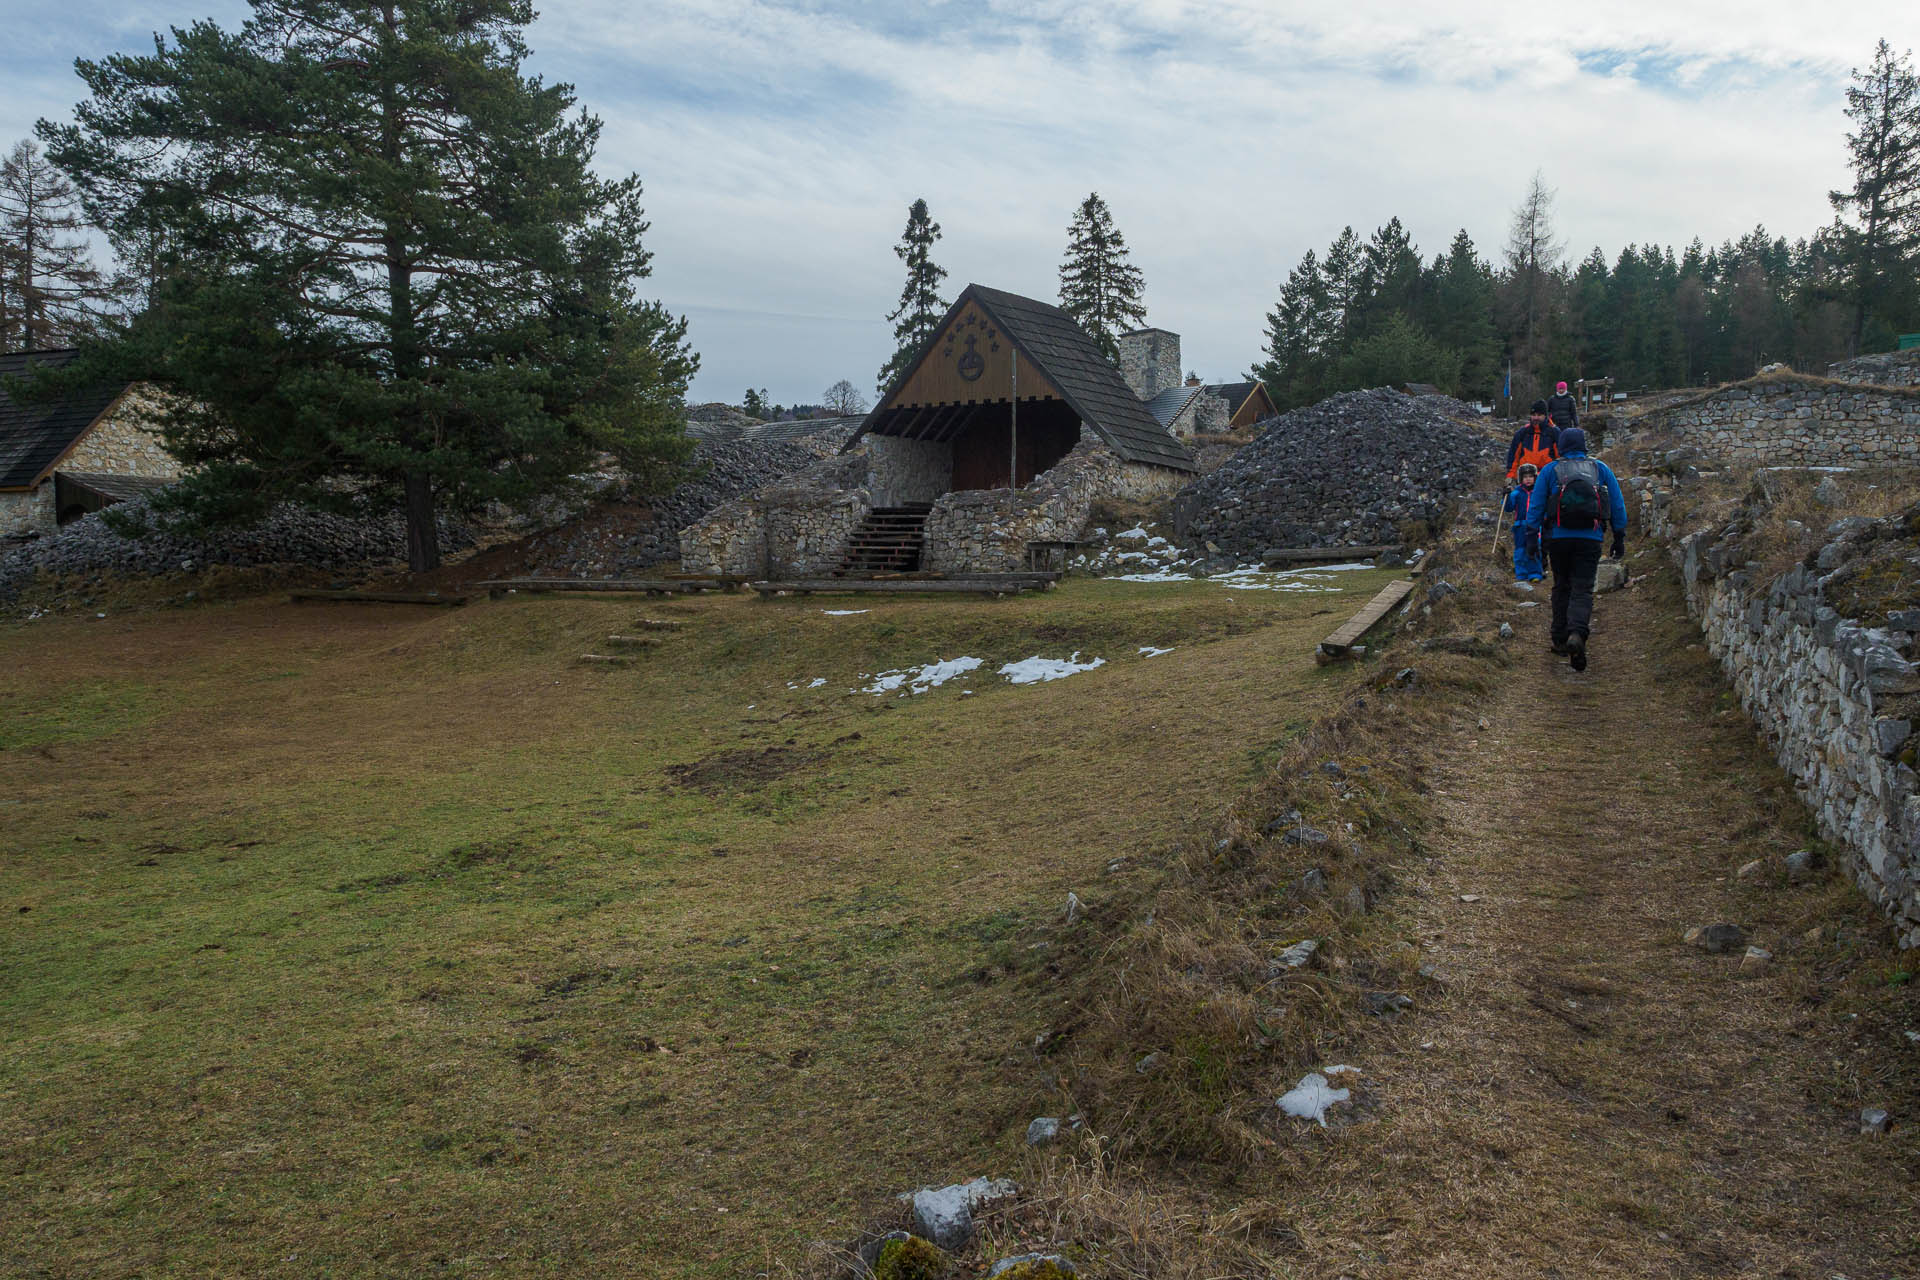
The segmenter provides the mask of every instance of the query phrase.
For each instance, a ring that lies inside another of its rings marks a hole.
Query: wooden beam
[[[1402,579],[1391,583],[1374,596],[1359,612],[1319,644],[1316,654],[1323,659],[1351,657],[1352,647],[1393,608],[1407,598],[1414,591],[1415,583],[1409,579]]]
[[[291,592],[289,598],[292,603],[321,602],[405,604],[450,607],[465,606],[469,597],[463,594],[453,594],[316,589]]]

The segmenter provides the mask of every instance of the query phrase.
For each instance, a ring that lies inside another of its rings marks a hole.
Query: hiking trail
[[[1325,1148],[1296,1221],[1319,1275],[1361,1277],[1763,1277],[1870,1280],[1919,1275],[1913,1045],[1882,1006],[1853,1004],[1832,985],[1855,963],[1848,937],[1873,938],[1867,963],[1893,958],[1873,914],[1838,871],[1796,887],[1779,861],[1806,844],[1805,813],[1721,684],[1663,566],[1636,587],[1597,600],[1591,669],[1578,676],[1546,652],[1546,607],[1515,612],[1515,656],[1494,690],[1431,748],[1432,856],[1403,882],[1398,911],[1444,983],[1359,1063],[1387,1097],[1377,1123],[1352,1126]],[[1689,926],[1734,921],[1777,957],[1763,977],[1740,976],[1741,951],[1712,956],[1681,941]],[[1891,1136],[1860,1133],[1860,1110],[1888,1106],[1898,1121]],[[1808,930],[1837,919],[1841,931],[1810,942]],[[1766,869],[1741,879],[1736,868],[1765,856]],[[1648,551],[1633,572],[1656,568]]]

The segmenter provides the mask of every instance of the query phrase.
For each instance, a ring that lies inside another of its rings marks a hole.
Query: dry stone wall
[[[1019,490],[972,490],[945,494],[934,505],[927,522],[927,568],[939,572],[1008,572],[1023,568],[1028,542],[1077,540],[1085,529],[1095,503],[1110,500],[1150,502],[1172,497],[1189,477],[1185,473],[1122,460],[1088,432],[1074,449],[1056,465]]]
[[[1734,385],[1660,410],[1642,420],[1644,427],[1664,428],[1726,462],[1808,466],[1861,466],[1920,463],[1920,391],[1842,384],[1783,374]]]
[[[1914,769],[1913,731],[1920,704],[1920,667],[1914,663],[1920,609],[1861,619],[1843,617],[1827,598],[1827,588],[1867,539],[1907,536],[1914,512],[1886,521],[1843,519],[1829,530],[1831,540],[1816,558],[1766,582],[1757,578],[1741,546],[1742,524],[1677,536],[1665,516],[1664,496],[1638,477],[1645,526],[1668,538],[1684,581],[1688,606],[1754,722],[1763,733],[1812,812],[1823,837],[1840,848],[1859,886],[1893,921],[1903,947],[1920,946],[1920,783]]]
[[[93,427],[60,462],[59,471],[108,474],[155,479],[176,479],[181,472],[177,460],[165,450],[153,425],[160,410],[153,396],[136,387],[121,398],[114,408]]]
[[[10,539],[53,533],[57,528],[54,488],[48,481],[32,491],[0,493],[0,538]]]
[[[840,567],[851,535],[872,508],[869,481],[869,458],[863,447],[859,452],[829,457],[781,481],[719,505],[679,533],[681,567],[684,572],[789,577],[816,576]]]
[[[1901,351],[1864,356],[1830,365],[1827,373],[1830,379],[1852,383],[1908,387],[1920,386],[1920,348]]]
[[[951,443],[912,440],[878,435],[867,438],[866,442],[870,463],[868,484],[874,505],[883,507],[930,504],[952,487],[953,449]]]

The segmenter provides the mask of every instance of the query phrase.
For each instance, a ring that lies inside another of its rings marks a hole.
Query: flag
[[[1505,380],[1503,388],[1503,397],[1511,398],[1511,365],[1509,364],[1505,376]]]

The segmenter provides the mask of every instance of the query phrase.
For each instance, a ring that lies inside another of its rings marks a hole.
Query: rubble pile
[[[1386,388],[1344,393],[1269,420],[1260,436],[1181,494],[1178,502],[1188,515],[1188,535],[1231,553],[1254,555],[1269,546],[1398,545],[1408,522],[1438,522],[1449,504],[1476,486],[1502,446],[1493,435],[1465,420],[1474,416],[1469,406],[1442,396],[1409,396]]]

